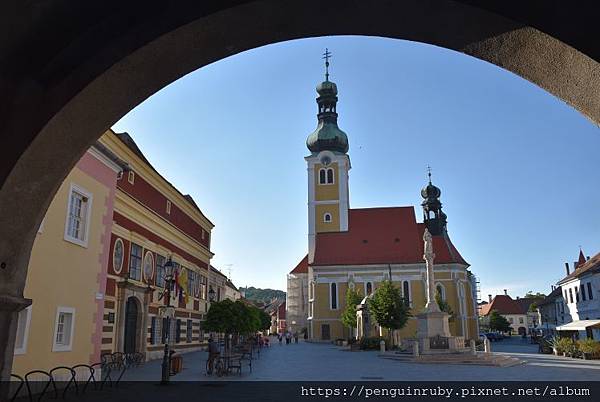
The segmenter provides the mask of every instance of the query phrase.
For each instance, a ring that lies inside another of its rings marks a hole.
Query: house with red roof
[[[566,323],[561,325],[556,328],[559,332],[566,332],[580,338],[586,338],[600,339],[600,253],[586,258],[582,250],[580,249],[578,261],[573,263],[573,270],[571,271],[569,263],[565,263],[566,271],[566,276],[560,280],[557,284],[561,288],[564,305],[566,319]]]
[[[529,334],[540,325],[539,312],[530,308],[535,303],[541,303],[543,298],[528,297],[512,299],[508,294],[506,289],[503,295],[497,295],[493,298],[489,295],[490,299],[488,303],[482,305],[480,309],[480,315],[482,318],[482,324],[486,324],[490,313],[495,310],[509,321],[512,331],[520,335]]]
[[[292,320],[300,324],[305,316],[309,339],[316,341],[329,341],[353,336],[353,329],[343,327],[340,317],[345,307],[345,296],[349,288],[355,289],[363,296],[372,294],[384,280],[390,280],[401,289],[414,314],[421,312],[425,304],[425,269],[423,236],[426,228],[432,234],[435,255],[434,268],[436,288],[455,313],[450,325],[452,334],[470,339],[477,338],[478,326],[473,275],[468,271],[469,265],[451,241],[447,229],[447,217],[442,210],[441,190],[429,181],[421,191],[423,220],[418,222],[414,206],[369,208],[350,208],[349,176],[350,164],[348,136],[338,127],[337,101],[338,89],[326,73],[326,80],[317,86],[318,126],[307,138],[307,146],[310,153],[305,159],[308,173],[308,252],[288,275],[288,326]],[[417,322],[413,317],[401,332],[400,337],[415,337]]]

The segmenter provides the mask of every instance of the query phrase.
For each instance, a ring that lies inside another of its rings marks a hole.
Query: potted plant
[[[572,342],[570,338],[558,338],[556,341],[555,345],[557,352],[558,355],[562,355],[566,357],[568,353],[570,344]]]
[[[597,354],[600,350],[600,343],[591,339],[587,338],[585,339],[577,341],[577,345],[581,354],[583,359],[588,360],[593,358],[593,356]]]

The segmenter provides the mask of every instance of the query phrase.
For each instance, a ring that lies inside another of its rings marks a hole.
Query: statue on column
[[[425,312],[441,312],[435,298],[435,292],[434,269],[433,271],[435,254],[433,251],[433,240],[431,235],[427,228],[425,228],[423,239],[424,241],[424,253],[423,257],[426,262],[426,278],[427,286],[426,291],[427,301],[425,307]]]

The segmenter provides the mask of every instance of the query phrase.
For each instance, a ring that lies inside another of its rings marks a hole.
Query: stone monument
[[[435,255],[433,251],[433,240],[431,235],[426,227],[423,238],[424,242],[424,259],[426,263],[426,292],[427,300],[424,311],[417,315],[418,322],[417,335],[420,354],[427,354],[456,352],[462,352],[464,348],[464,337],[455,337],[450,334],[449,325],[449,316],[446,312],[441,311],[435,299],[434,262]]]

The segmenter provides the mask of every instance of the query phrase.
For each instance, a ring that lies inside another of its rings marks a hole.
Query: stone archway
[[[456,50],[514,72],[567,102],[593,121],[600,122],[600,44],[593,40],[600,35],[594,12],[580,5],[548,5],[541,1],[526,5],[516,0],[493,1],[482,4],[468,0],[409,0],[403,1],[293,0],[170,2],[154,0],[124,2],[115,0],[80,2],[73,0],[63,0],[49,3],[9,2],[0,5],[0,26],[6,39],[0,46],[0,119],[0,138],[3,156],[0,160],[0,381],[9,377],[12,360],[16,312],[29,303],[23,297],[28,261],[35,233],[52,198],[63,179],[86,149],[108,128],[131,109],[167,84],[200,67],[233,54],[270,43],[299,38],[341,34],[369,35],[412,40]]]

